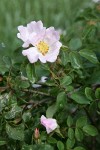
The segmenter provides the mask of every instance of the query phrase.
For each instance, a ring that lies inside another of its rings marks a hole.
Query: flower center
[[[41,55],[44,55],[48,52],[49,48],[48,44],[46,42],[42,41],[40,41],[37,45],[38,50],[43,54]]]

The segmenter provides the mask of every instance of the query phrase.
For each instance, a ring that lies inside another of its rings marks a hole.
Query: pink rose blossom
[[[22,46],[28,49],[23,50],[22,53],[25,57],[26,55],[30,62],[30,63],[34,63],[38,61],[38,59],[43,63],[49,62],[53,62],[56,61],[57,57],[59,53],[60,48],[62,45],[60,41],[59,43],[60,38],[60,34],[52,27],[46,29],[43,25],[41,21],[36,22],[34,21],[30,22],[32,23],[27,24],[27,27],[21,26],[18,27],[19,33],[18,32],[17,37],[21,39],[24,43]]]
[[[45,127],[48,134],[57,128],[58,125],[56,119],[48,118],[46,118],[43,114],[40,119],[41,120],[41,124]]]

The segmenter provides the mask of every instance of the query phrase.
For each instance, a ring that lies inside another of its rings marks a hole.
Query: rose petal
[[[43,115],[42,114],[40,121],[41,119],[41,123],[46,129],[47,133],[49,133],[56,129],[58,125],[56,119],[48,118],[47,118]]]
[[[28,40],[29,34],[27,28],[23,26],[19,26],[18,29],[20,33],[16,34],[18,35],[16,36],[25,42]]]
[[[51,45],[57,41],[59,41],[60,37],[60,36],[59,32],[54,29],[54,27],[51,27],[46,30],[45,39],[46,42],[50,44],[48,45]]]
[[[44,39],[45,31],[46,33],[46,28],[42,28],[44,29],[41,29],[40,33],[34,32],[31,34],[30,35],[29,40],[32,45],[35,46],[41,41]]]
[[[39,56],[39,60],[43,63],[46,63],[46,59],[45,56],[43,56],[40,52]]]
[[[22,53],[24,56],[27,56],[31,64],[32,63],[33,63],[37,61],[39,56],[37,49],[34,47],[30,48],[26,50],[23,50]]]
[[[46,54],[48,55],[45,56],[47,61],[51,62],[55,62],[59,53],[60,47],[63,45],[58,41],[51,46],[50,47],[50,52]]]

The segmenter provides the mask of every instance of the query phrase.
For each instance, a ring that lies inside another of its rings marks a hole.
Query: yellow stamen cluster
[[[47,43],[43,41],[40,41],[37,45],[38,50],[43,54],[41,55],[45,55],[49,50],[49,47]]]

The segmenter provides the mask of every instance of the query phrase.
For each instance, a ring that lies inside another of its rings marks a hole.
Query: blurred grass
[[[7,0],[0,0],[0,43],[2,43],[3,42],[6,46],[8,50],[8,54],[10,52],[11,55],[12,50],[16,49],[21,43],[20,42],[17,38],[16,35],[18,31],[17,30],[17,26],[22,24],[26,24],[33,20],[42,20],[45,26],[54,26],[57,28],[66,29],[73,24],[73,21],[76,14],[84,8],[88,6],[91,1],[91,0],[49,0]]]

